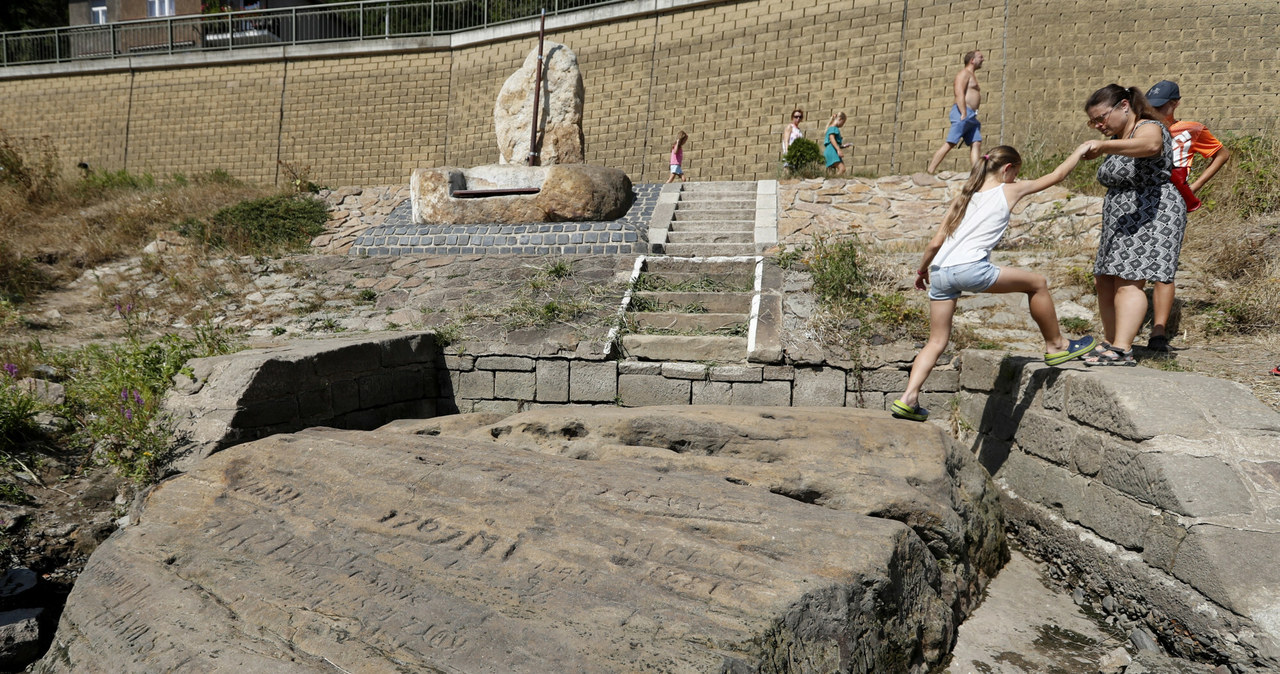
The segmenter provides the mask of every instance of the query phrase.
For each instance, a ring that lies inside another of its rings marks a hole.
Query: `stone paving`
[[[650,219],[662,185],[640,184],[633,186],[635,201],[624,217],[611,221],[468,225],[420,225],[412,222],[410,202],[406,199],[395,206],[382,222],[369,228],[355,239],[347,252],[352,255],[471,255],[475,254],[602,255],[641,253],[648,250],[647,233]]]

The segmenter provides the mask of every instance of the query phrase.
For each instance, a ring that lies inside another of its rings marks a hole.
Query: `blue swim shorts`
[[[970,115],[963,120],[959,119],[961,114],[958,107],[953,103],[949,115],[951,126],[946,138],[946,142],[953,145],[959,144],[962,140],[967,146],[983,140],[980,129],[981,125],[977,117],[977,111],[969,110]]]
[[[945,267],[930,266],[929,300],[949,300],[957,298],[964,292],[979,293],[985,291],[995,283],[999,275],[999,268],[995,266],[987,259]]]

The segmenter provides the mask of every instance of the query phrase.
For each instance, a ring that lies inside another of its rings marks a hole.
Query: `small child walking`
[[[1045,363],[1054,367],[1090,352],[1098,344],[1091,335],[1070,341],[1061,334],[1052,297],[1045,276],[1015,268],[994,266],[990,261],[990,252],[1002,238],[1007,228],[1011,210],[1020,199],[1059,183],[1069,174],[1092,144],[1086,141],[1050,173],[1032,181],[1014,182],[1021,167],[1021,157],[1015,148],[1001,145],[984,154],[974,166],[961,192],[950,205],[939,230],[928,244],[916,275],[915,287],[923,291],[928,283],[930,306],[930,337],[913,362],[906,390],[889,408],[894,417],[917,421],[926,421],[930,411],[918,405],[919,392],[949,341],[958,298],[962,292],[1024,293],[1028,295],[1031,316],[1039,327],[1046,344]]]
[[[666,182],[670,183],[679,178],[681,182],[687,181],[682,171],[683,155],[683,149],[688,137],[685,131],[681,131],[672,147],[670,154],[670,170],[671,174],[669,178]]]

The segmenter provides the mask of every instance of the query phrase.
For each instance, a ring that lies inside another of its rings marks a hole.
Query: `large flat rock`
[[[982,561],[966,537],[986,541],[999,527],[990,484],[968,455],[925,426],[903,424],[860,410],[761,410],[670,408],[653,410],[598,409],[553,426],[556,415],[536,411],[480,427],[493,418],[443,418],[434,425],[403,423],[370,432],[315,429],[238,446],[213,455],[188,474],[163,482],[149,494],[137,524],[119,532],[97,549],[71,595],[53,647],[37,671],[455,671],[459,672],[714,671],[924,672],[946,658],[969,590],[957,591],[955,559],[969,567],[966,589],[1004,558],[1003,537],[987,543]],[[684,430],[686,442],[676,444],[662,427]],[[815,442],[790,435],[808,429]]]

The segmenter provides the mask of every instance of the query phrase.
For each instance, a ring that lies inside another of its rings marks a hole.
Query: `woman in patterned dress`
[[[1094,270],[1099,310],[1106,341],[1084,361],[1088,365],[1135,365],[1131,348],[1146,314],[1147,300],[1144,290],[1145,281],[1172,282],[1176,268],[1186,222],[1185,203],[1169,179],[1172,162],[1171,137],[1139,89],[1111,84],[1095,92],[1084,105],[1089,124],[1109,139],[1093,142],[1084,159],[1108,155],[1097,171],[1098,181],[1108,189],[1104,200],[1102,230]]]

